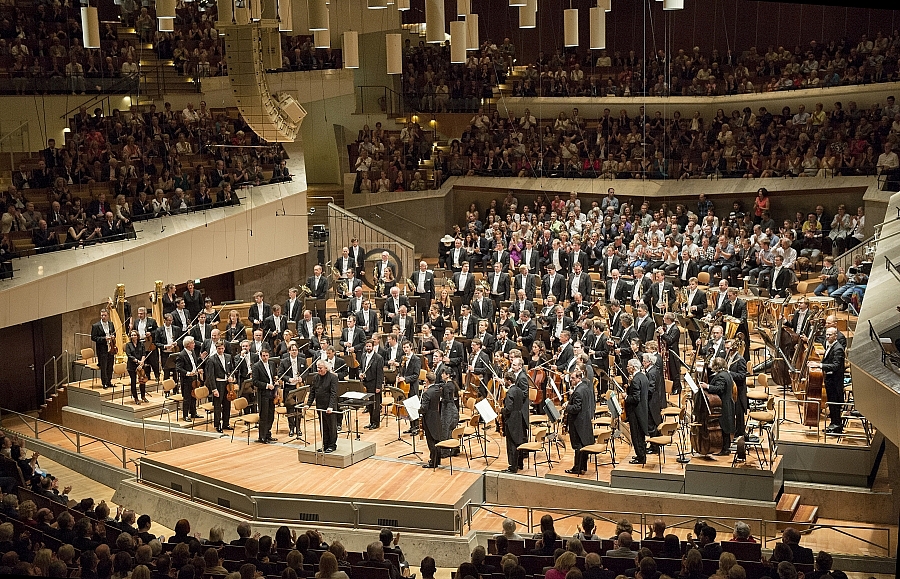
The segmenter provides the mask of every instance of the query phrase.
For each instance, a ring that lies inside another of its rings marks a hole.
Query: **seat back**
[[[451,438],[461,440],[464,434],[465,430],[465,426],[461,426],[463,427],[458,427],[453,429],[451,434]]]
[[[709,272],[699,272],[697,278],[698,276],[698,281],[700,285],[708,285],[710,281],[710,276]]]
[[[603,430],[597,435],[595,440],[597,444],[608,444],[611,436],[611,431],[607,430]]]
[[[82,348],[81,351],[81,358],[86,362],[90,362],[95,358],[95,354],[93,348]]]
[[[737,561],[759,561],[761,558],[761,544],[757,543],[730,541],[721,541],[722,551],[734,554]]]
[[[659,431],[661,436],[671,438],[674,434],[678,427],[678,424],[673,422],[671,423],[667,422],[660,425]]]
[[[164,380],[162,385],[164,392],[168,392],[167,393],[171,391],[176,387],[176,383],[174,379],[169,378]]]
[[[541,427],[536,430],[534,434],[534,442],[542,443],[547,434],[548,430],[546,427]]]
[[[200,400],[207,398],[209,395],[209,388],[205,386],[198,387],[193,390],[192,394],[195,399]]]
[[[243,410],[247,407],[249,403],[247,399],[241,396],[235,399],[232,403],[232,410],[239,412]]]
[[[123,362],[114,364],[113,369],[113,373],[116,375],[124,375],[127,371],[127,363]]]

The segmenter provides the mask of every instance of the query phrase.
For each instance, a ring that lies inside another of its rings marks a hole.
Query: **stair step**
[[[783,493],[780,498],[776,506],[776,520],[781,521],[791,521],[799,506],[800,502],[800,496],[795,494]]]
[[[809,531],[811,527],[817,521],[818,511],[818,506],[808,505],[804,505],[800,504],[798,508],[791,520],[791,526],[801,532]]]

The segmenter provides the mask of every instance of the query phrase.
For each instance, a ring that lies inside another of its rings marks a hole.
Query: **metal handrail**
[[[121,92],[117,93],[115,91],[120,85],[124,86],[128,84],[135,84],[135,79],[130,76],[122,77],[116,82],[111,85],[102,93],[95,95],[59,116],[60,119],[68,119],[69,115],[78,111],[82,107],[86,108],[95,104],[104,103],[108,104],[110,98],[114,95],[121,95]],[[139,86],[140,83],[139,79],[135,86]]]
[[[82,448],[95,443],[102,443],[121,463],[123,468],[127,468],[129,462],[137,464],[135,459],[128,459],[126,455],[128,451],[147,456],[147,451],[104,439],[100,437],[35,417],[5,408],[0,407],[0,429],[8,433],[19,435],[16,431],[2,425],[3,414],[10,414],[18,417],[21,422],[30,429],[35,440],[39,440],[42,433],[55,429],[62,433],[76,447],[75,454],[82,454]],[[117,451],[113,451],[113,446],[121,450],[121,457],[117,456]],[[82,443],[81,437],[92,439],[86,443]],[[49,425],[41,431],[40,424]],[[74,441],[70,435],[74,435]]]

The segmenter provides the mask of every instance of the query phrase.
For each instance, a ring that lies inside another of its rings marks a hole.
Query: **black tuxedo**
[[[575,453],[573,469],[580,472],[587,469],[588,455],[580,452],[581,448],[594,443],[592,420],[594,415],[596,402],[593,387],[586,380],[582,380],[574,389],[568,400],[565,417],[570,437],[571,445]]]
[[[655,322],[652,316],[648,314],[645,319],[641,320],[636,316],[634,320],[634,327],[642,343],[645,344],[655,339],[654,335],[656,328]]]
[[[615,252],[613,256],[604,255],[601,261],[601,269],[604,277],[608,279],[611,278],[611,273],[613,269],[617,269],[621,271],[623,264],[622,260]]]
[[[737,331],[744,334],[745,341],[748,340],[749,332],[747,306],[745,301],[739,298],[733,303],[726,298],[722,305],[716,310],[724,313],[726,315],[731,316],[740,320],[740,324]],[[750,349],[748,346],[745,350],[745,359],[749,360]]]
[[[430,453],[429,465],[436,468],[440,464],[441,456],[441,450],[435,445],[443,439],[441,424],[441,386],[437,383],[431,383],[423,392],[420,399],[420,414],[426,440]]]
[[[384,359],[374,350],[371,354],[371,359],[367,360],[367,355],[365,352],[358,358],[360,362],[360,378],[367,392],[374,394],[373,403],[369,406],[370,412],[370,425],[377,427],[380,425],[380,420],[382,396],[382,389],[384,385]]]
[[[337,448],[337,427],[340,414],[338,414],[338,376],[332,372],[328,372],[323,376],[316,373],[311,383],[307,402],[308,406],[314,404],[319,412],[320,426],[322,437],[322,448],[325,450]],[[332,413],[325,413],[325,409],[333,409]]]
[[[569,254],[561,247],[557,250],[552,249],[548,252],[546,264],[555,264],[554,256],[557,256],[556,262],[557,260],[560,266],[557,269],[557,273],[565,276],[570,272]]]
[[[555,273],[552,282],[549,274],[544,277],[541,285],[542,297],[545,301],[550,294],[552,294],[557,298],[557,302],[562,301],[567,296],[566,287],[566,280],[565,276],[559,273]]]
[[[470,273],[467,274],[464,287],[460,287],[460,273],[458,272],[453,274],[453,282],[456,289],[455,295],[460,295],[462,298],[462,304],[467,305],[470,303],[474,294],[475,284],[474,275]]]
[[[94,343],[94,348],[100,369],[101,383],[104,388],[112,386],[111,379],[113,372],[114,356],[109,354],[109,343],[107,340],[107,335],[115,339],[116,333],[116,329],[112,321],[107,321],[107,329],[105,332],[100,320],[92,325],[91,334],[91,338]]]
[[[400,294],[396,299],[390,296],[385,299],[384,306],[384,320],[392,322],[394,321],[395,317],[399,315],[399,308],[405,305],[408,311],[410,306],[408,297]]]
[[[528,404],[528,394],[517,387],[512,387],[507,390],[503,408],[501,412],[503,420],[506,440],[507,456],[508,465],[511,470],[517,470],[522,467],[521,460],[518,455],[518,446],[524,443],[527,439],[528,424],[524,420],[523,410]]]
[[[510,264],[510,255],[508,251],[504,250],[499,252],[495,251],[490,251],[490,259],[489,261],[492,268],[494,263],[500,263],[502,266],[502,272],[508,272]]]
[[[249,307],[248,319],[253,322],[253,330],[258,329],[262,327],[262,324],[265,319],[272,315],[271,306],[263,302],[262,305],[262,310],[260,313],[260,304],[255,303]]]
[[[804,334],[809,327],[809,322],[812,316],[812,310],[807,309],[802,322],[800,320],[800,309],[795,309],[790,319],[784,325],[794,330],[799,334]]]
[[[688,309],[688,313],[696,317],[703,317],[706,308],[708,304],[707,294],[703,290],[697,289],[692,299],[690,299],[690,290],[688,289],[686,298],[689,302],[685,305]],[[692,310],[691,307],[696,307],[696,310]]]
[[[483,319],[489,321],[489,327],[492,326],[495,312],[494,309],[494,302],[491,300],[483,297],[482,300],[473,300],[471,303],[471,307],[472,315],[479,319]]]
[[[653,313],[662,313],[662,309],[658,307],[658,303],[663,299],[667,305],[668,311],[672,311],[676,300],[676,296],[674,288],[670,282],[663,282],[663,289],[660,293],[660,284],[657,282],[653,282],[650,288],[649,294],[647,297],[647,304]]]
[[[742,436],[746,434],[745,429],[745,416],[749,409],[749,402],[747,394],[747,362],[742,356],[734,355],[728,361],[728,370],[737,388],[737,398],[734,402],[735,426],[735,436]]]
[[[422,366],[422,358],[413,352],[405,364],[401,364],[398,370],[399,375],[403,376],[404,380],[409,386],[409,398],[419,394],[419,377]]]
[[[463,322],[464,318],[462,315],[458,320],[458,334],[462,337],[469,339],[473,339],[477,331],[478,318],[474,315],[470,315],[464,326]]]
[[[568,262],[573,270],[574,268],[574,264],[577,262],[582,264],[582,271],[587,272],[590,265],[589,254],[583,250],[578,250],[577,256],[574,250],[568,254]]]
[[[356,263],[352,257],[348,255],[346,258],[342,256],[336,260],[334,267],[336,268],[341,275],[343,278],[347,270],[353,270],[355,275],[357,270]]]
[[[527,266],[530,274],[534,274],[538,271],[540,263],[539,261],[540,257],[539,252],[536,248],[532,248],[530,256],[527,253],[528,249],[523,249],[521,252],[521,258],[520,265],[523,264]]]
[[[393,324],[401,326],[401,335],[412,342],[415,332],[415,321],[412,315],[407,314],[408,315],[403,319],[404,321],[401,325],[401,318],[399,315],[394,319]]]
[[[570,317],[563,315],[562,319],[555,316],[547,318],[547,321],[551,335],[551,341],[554,346],[558,344],[558,337],[561,331],[569,331],[571,334],[574,330],[574,322]]]
[[[492,272],[487,275],[488,286],[491,293],[491,298],[496,300],[505,301],[509,300],[510,296],[510,278],[508,274],[501,272],[498,274],[496,272]],[[495,278],[499,275],[499,278],[496,282],[496,294],[494,291]]]
[[[524,303],[517,300],[512,302],[510,306],[510,313],[513,315],[514,319],[518,320],[519,316],[524,309],[530,312],[532,319],[535,315],[535,306],[533,302],[527,299]]]
[[[830,402],[843,402],[843,397],[845,348],[837,340],[832,344],[825,343],[825,353],[821,362],[827,396]],[[842,407],[838,404],[829,404],[829,426],[842,426],[841,417]]]
[[[435,297],[434,276],[433,272],[427,269],[424,273],[420,270],[416,270],[410,277],[414,287],[414,292],[418,295],[427,300],[427,302],[424,309],[430,305],[430,301]],[[424,292],[419,292],[420,279],[424,277],[423,286]]]
[[[447,256],[448,268],[457,273],[461,270],[462,264],[468,261],[469,256],[465,248],[454,248],[449,251]]]
[[[606,283],[605,299],[607,303],[613,299],[623,302],[627,299],[629,289],[629,284],[625,279],[620,278],[614,283],[610,277]]]
[[[380,261],[376,264],[375,269],[375,273],[376,277],[375,282],[383,278],[385,269],[390,269],[393,278],[396,279],[397,277],[397,267],[395,263],[389,260],[386,262]]]
[[[221,431],[229,425],[231,403],[227,398],[227,379],[234,368],[232,358],[229,354],[223,353],[224,363],[216,352],[208,357],[208,361],[204,364],[206,384],[213,396],[214,414],[214,424],[217,431]]]
[[[516,294],[512,299],[516,299],[517,294],[519,289],[524,289],[527,300],[533,301],[536,295],[536,283],[534,274],[526,274],[523,279],[523,274],[517,274],[513,280],[513,293]]]
[[[772,268],[771,277],[766,287],[772,297],[787,297],[787,292],[793,280],[793,276],[791,270],[783,266],[776,276],[776,269]]]
[[[632,444],[638,462],[646,462],[646,436],[649,430],[648,418],[650,381],[648,376],[642,372],[637,372],[626,388],[625,409],[629,424]]]
[[[440,348],[445,354],[444,358],[446,363],[452,371],[452,377],[457,381],[462,374],[462,370],[466,363],[466,352],[462,343],[453,339],[452,344],[446,341],[441,341]]]
[[[297,331],[302,338],[313,339],[315,328],[321,321],[318,317],[312,316],[309,322],[302,318],[297,323]]]
[[[359,310],[355,315],[357,319],[357,326],[363,329],[367,338],[372,336],[376,332],[378,331],[378,316],[376,311],[370,307],[368,311],[364,310]]]
[[[211,333],[213,326],[206,322],[202,328],[199,323],[195,325],[190,332],[190,335],[194,338],[197,343],[202,343],[210,339]]]
[[[673,323],[667,327],[662,335],[662,340],[666,343],[666,348],[675,354],[679,354],[679,346],[681,333],[676,323]],[[673,382],[672,391],[675,395],[681,392],[681,379],[680,364],[675,361],[670,354],[668,365],[669,374],[668,378]]]
[[[636,306],[640,301],[644,301],[646,303],[650,289],[651,281],[648,277],[644,276],[639,280],[633,280],[629,287],[626,299],[631,302]],[[642,289],[637,293],[641,294],[639,299],[636,295],[638,284]]]
[[[568,297],[572,299],[575,291],[581,293],[585,300],[590,300],[593,293],[592,281],[589,274],[584,269],[579,275],[577,282],[577,284],[574,278],[575,274],[573,272],[569,277],[566,284],[566,289]]]
[[[186,419],[197,414],[196,409],[196,401],[193,396],[193,384],[194,377],[187,375],[195,369],[199,368],[201,361],[196,347],[194,350],[183,349],[177,356],[176,361],[176,372],[179,377],[182,390],[183,400],[183,419]]]
[[[287,300],[282,307],[282,315],[286,317],[287,319],[298,323],[302,319],[303,307],[303,302],[299,297],[294,300],[293,308],[291,305],[290,300]]]
[[[360,277],[363,271],[364,263],[365,250],[360,246],[353,247],[352,245],[348,247],[350,256],[354,261],[356,269],[356,276]]]
[[[315,276],[310,276],[307,280],[307,285],[311,291],[310,297],[316,299],[325,299],[327,296],[327,292],[329,288],[328,278],[324,275],[319,276],[317,283]]]

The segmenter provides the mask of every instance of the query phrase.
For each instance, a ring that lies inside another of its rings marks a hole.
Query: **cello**
[[[699,388],[693,399],[693,417],[690,434],[692,450],[698,454],[704,456],[721,452],[723,445],[723,439],[721,427],[719,420],[722,414],[722,401],[718,395],[708,393],[704,388]]]

